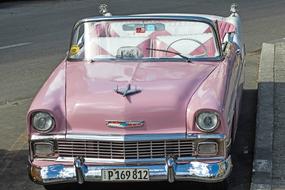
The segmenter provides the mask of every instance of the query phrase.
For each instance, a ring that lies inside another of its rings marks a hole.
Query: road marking
[[[5,46],[1,46],[0,49],[1,50],[12,48],[24,46],[32,44],[32,42],[27,42],[23,43],[13,44]]]
[[[14,161],[15,157],[17,156],[18,150],[22,150],[23,148],[23,147],[27,145],[27,136],[26,132],[24,132],[20,134],[20,135],[17,139],[9,149],[5,155],[3,156],[2,161],[3,165],[0,171],[0,175],[2,175],[13,161]]]

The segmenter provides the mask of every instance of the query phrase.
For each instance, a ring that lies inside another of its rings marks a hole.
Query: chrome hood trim
[[[86,134],[77,134],[57,135],[33,135],[31,136],[31,140],[46,140],[61,139],[65,139],[92,140],[113,141],[142,141],[161,140],[165,140],[186,139],[218,139],[223,140],[227,137],[223,134],[190,134],[179,133],[175,134],[160,134],[132,135],[106,135]]]

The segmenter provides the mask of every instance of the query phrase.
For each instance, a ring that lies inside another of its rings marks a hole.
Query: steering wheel
[[[189,38],[183,38],[176,40],[171,43],[167,48],[165,54],[166,52],[166,57],[167,55],[168,52],[167,52],[171,46],[174,46],[172,45],[180,41],[192,41],[198,43],[202,48],[204,52],[203,54],[197,55],[197,56],[201,57],[208,56],[208,53],[207,48],[204,44],[199,41],[195,39]]]

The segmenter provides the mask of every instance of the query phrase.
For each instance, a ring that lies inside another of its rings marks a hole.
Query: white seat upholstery
[[[140,50],[142,55],[146,57],[150,56],[149,55],[149,51],[145,49],[150,47],[150,39],[147,37],[96,37],[98,38],[94,38],[91,42],[87,43],[86,52],[87,55],[92,55],[92,57],[101,56],[116,56],[119,49],[119,48],[124,47],[130,46],[132,47],[136,47]]]

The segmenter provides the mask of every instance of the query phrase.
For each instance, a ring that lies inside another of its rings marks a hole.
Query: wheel
[[[204,53],[200,55],[195,55],[198,57],[202,57],[207,56],[208,58],[208,53],[207,48],[203,43],[195,39],[189,38],[183,38],[179,39],[173,42],[167,47],[166,52],[166,56],[167,54],[167,52],[171,47],[172,46],[176,43],[182,41],[187,41],[185,40],[192,41],[199,44],[203,49]]]
[[[215,190],[227,190],[229,186],[230,183],[229,182],[228,178],[224,180],[224,181],[216,183],[210,184],[211,188],[208,189]]]
[[[60,190],[60,189],[64,190],[66,187],[67,186],[61,185],[44,185],[44,188],[47,190]]]
[[[73,190],[77,189],[78,185],[77,187],[77,184],[56,184],[54,185],[44,185],[44,188],[47,190]]]

